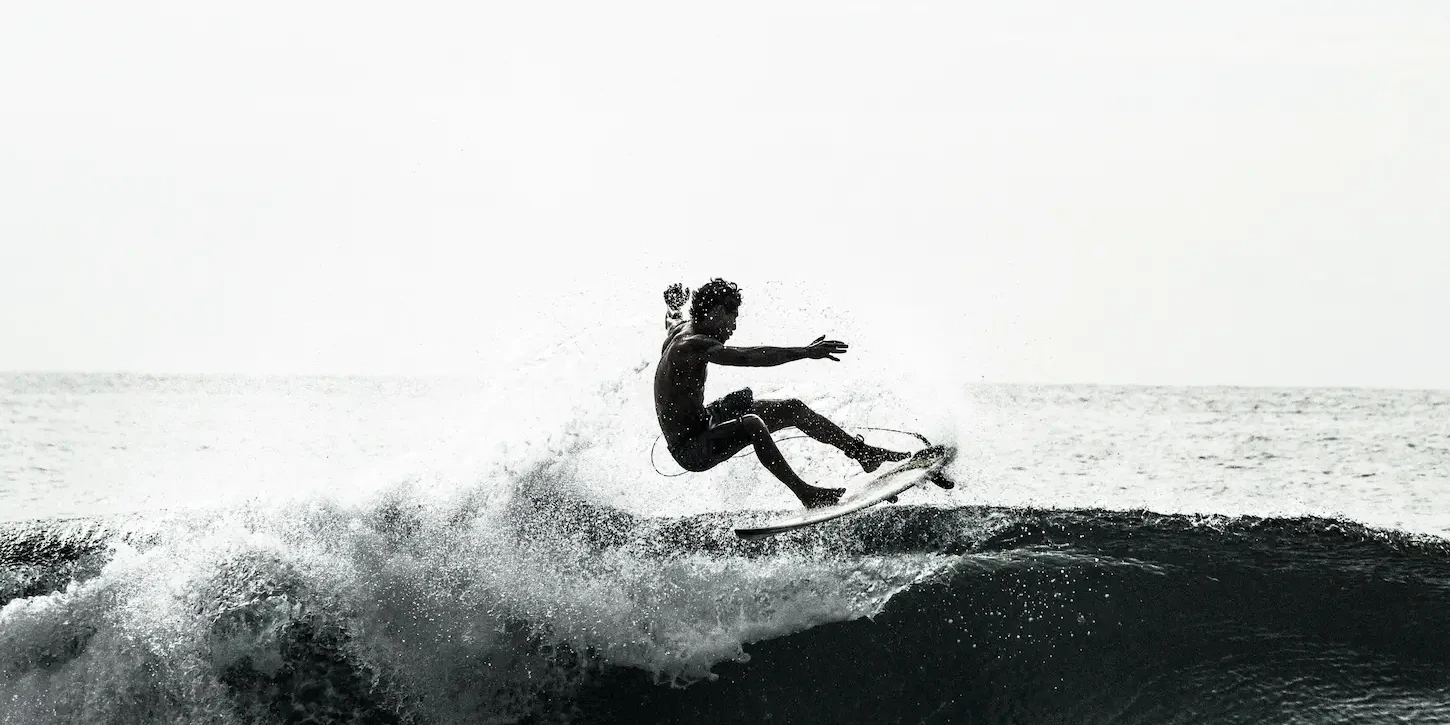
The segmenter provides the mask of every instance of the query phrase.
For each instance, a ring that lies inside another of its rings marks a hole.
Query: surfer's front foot
[[[812,486],[807,486],[795,493],[807,509],[821,508],[836,505],[846,490],[839,488],[823,488]]]
[[[909,457],[909,454],[867,445],[863,441],[857,452],[852,456],[861,466],[866,473],[875,472],[884,462],[894,462],[904,460]]]

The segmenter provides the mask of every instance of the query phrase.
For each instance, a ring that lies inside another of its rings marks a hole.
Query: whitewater
[[[759,397],[796,396],[846,426],[904,427],[960,447],[953,491],[919,490],[856,517],[755,543],[736,540],[731,527],[792,508],[794,499],[750,458],[684,477],[654,443],[650,382],[657,328],[601,328],[533,352],[509,370],[475,378],[254,377],[15,373],[0,376],[0,708],[0,723],[305,722],[491,723],[594,722],[1450,722],[1450,392],[1401,390],[985,385],[922,360],[899,362],[884,344],[841,365],[711,373],[710,396],[749,384]],[[809,440],[788,440],[781,448],[809,481],[842,479],[852,462]],[[872,443],[909,447],[912,439],[869,431]]]

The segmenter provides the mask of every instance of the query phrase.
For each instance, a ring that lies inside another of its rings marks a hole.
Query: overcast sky
[[[676,277],[695,285],[716,274],[808,290],[843,315],[894,315],[942,333],[962,379],[1450,387],[1450,6],[1447,2],[848,2],[506,2],[445,5],[281,2],[214,3],[141,1],[13,3],[0,30],[0,369],[228,372],[471,373],[522,328],[550,335],[597,318],[659,317],[659,288]],[[757,325],[786,313],[757,294]]]

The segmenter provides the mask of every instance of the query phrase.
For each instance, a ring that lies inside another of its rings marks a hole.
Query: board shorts
[[[698,435],[676,446],[668,446],[670,453],[681,467],[692,472],[705,471],[730,458],[752,442],[752,432],[738,419],[754,411],[754,397],[750,388],[743,388],[727,395],[707,405],[706,410],[709,416],[708,427]]]

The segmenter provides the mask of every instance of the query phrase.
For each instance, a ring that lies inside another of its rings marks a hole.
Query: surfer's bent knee
[[[763,432],[769,436],[769,431],[768,427],[764,421],[759,415],[751,413],[740,417],[740,422],[748,428],[752,434],[758,435]]]

